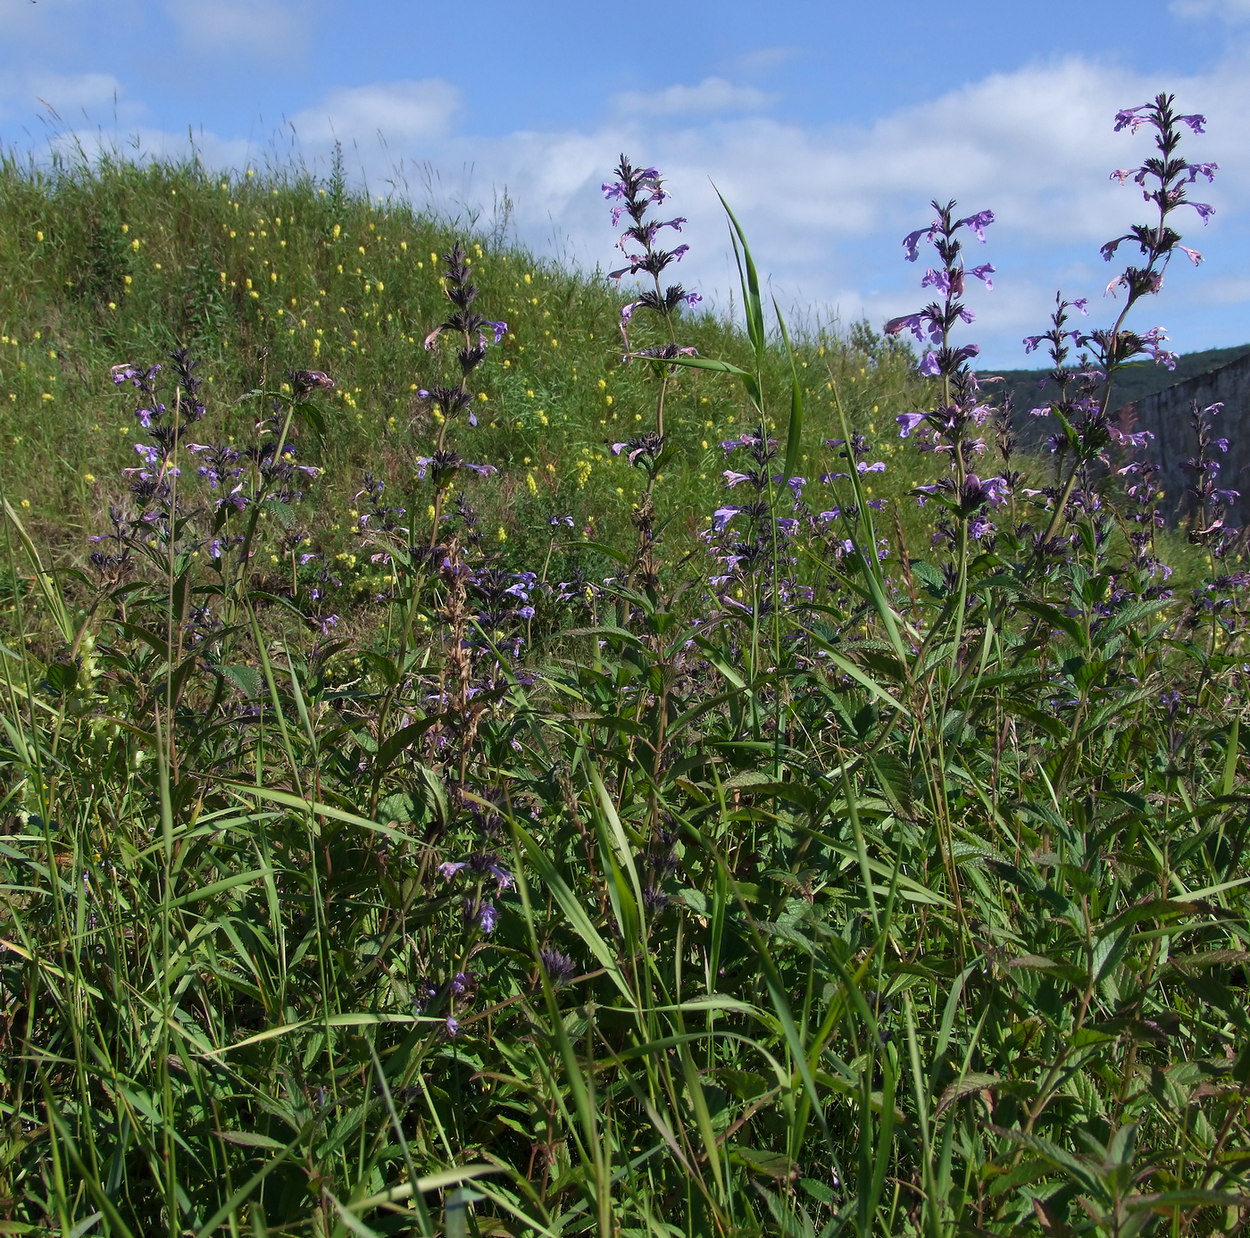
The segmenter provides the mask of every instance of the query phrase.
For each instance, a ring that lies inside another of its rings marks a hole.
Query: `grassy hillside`
[[[327,471],[313,496],[322,524],[348,531],[365,471],[402,488],[438,431],[417,392],[440,378],[424,337],[446,312],[440,257],[457,238],[467,244],[482,313],[509,326],[480,397],[471,453],[504,469],[504,484],[483,497],[490,520],[520,537],[558,513],[605,529],[627,525],[635,474],[612,459],[610,444],[635,434],[654,402],[647,378],[623,365],[618,319],[624,296],[605,278],[582,280],[510,246],[494,249],[400,203],[379,204],[305,179],[218,178],[192,166],[109,164],[47,176],[9,160],[0,170],[0,260],[9,276],[0,290],[0,401],[7,452],[1,469],[9,498],[27,504],[31,527],[66,550],[100,529],[107,506],[118,498],[118,470],[133,463],[133,411],[112,391],[109,368],[124,361],[150,366],[183,345],[199,363],[214,435],[247,436],[257,419],[257,408],[239,402],[247,392],[283,384],[289,369],[324,369],[335,381],[326,433],[314,450]],[[893,439],[893,416],[914,406],[921,392],[904,350],[857,327],[846,340],[831,329],[799,342],[799,365],[813,445],[835,433],[834,385],[855,424]],[[723,376],[688,371],[670,393],[681,511],[689,512],[688,536],[719,485],[717,442],[741,430],[748,416],[741,396]],[[742,363],[750,348],[739,329],[707,315],[684,318],[682,339],[705,355]],[[789,388],[787,362],[776,348],[768,353],[766,381],[774,391]],[[605,211],[605,261],[615,253]]]

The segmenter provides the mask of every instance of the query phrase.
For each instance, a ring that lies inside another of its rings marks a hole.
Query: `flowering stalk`
[[[1132,182],[1142,189],[1143,199],[1155,207],[1156,217],[1149,223],[1137,224],[1100,247],[1104,259],[1110,262],[1125,241],[1137,244],[1140,264],[1128,266],[1107,284],[1108,295],[1124,289],[1125,302],[1109,330],[1064,332],[1063,312],[1069,303],[1059,300],[1050,332],[1024,340],[1027,352],[1049,339],[1056,364],[1053,376],[1060,385],[1060,398],[1046,409],[1058,415],[1063,435],[1051,443],[1070,448],[1073,458],[1072,470],[1058,495],[1044,542],[1053,537],[1078,480],[1095,460],[1105,462],[1105,448],[1114,441],[1125,445],[1108,417],[1115,373],[1126,363],[1145,356],[1174,369],[1175,357],[1163,347],[1165,333],[1157,326],[1141,334],[1125,329],[1126,316],[1141,298],[1159,293],[1172,256],[1179,250],[1196,266],[1202,259],[1201,253],[1180,243],[1181,235],[1171,226],[1175,213],[1185,206],[1193,209],[1205,225],[1215,211],[1210,205],[1189,200],[1186,187],[1202,177],[1211,182],[1219,166],[1214,163],[1188,163],[1177,154],[1184,128],[1195,134],[1204,133],[1205,117],[1176,113],[1173,95],[1160,94],[1151,102],[1116,113],[1114,130],[1134,134],[1143,127],[1154,129],[1156,153],[1136,169],[1112,171],[1111,178],[1121,184]],[[1089,350],[1090,360],[1082,352],[1079,375],[1071,373],[1062,363],[1066,355],[1065,337],[1079,350]],[[1067,383],[1077,377],[1076,399],[1069,400]],[[1084,311],[1084,301],[1070,303]]]
[[[497,471],[493,465],[471,465],[447,446],[447,434],[453,419],[463,416],[472,427],[477,425],[469,383],[470,374],[484,359],[487,347],[485,328],[489,328],[497,345],[508,330],[507,322],[490,322],[471,308],[480,290],[469,281],[469,263],[464,249],[458,243],[445,255],[444,290],[454,308],[447,318],[426,336],[424,347],[433,351],[445,331],[459,337],[456,358],[459,374],[458,382],[419,390],[418,395],[432,406],[438,428],[432,456],[418,458],[418,479],[424,479],[428,471],[435,488],[434,514],[429,543],[431,550],[437,542],[443,502],[458,469],[468,468],[485,477]]]
[[[287,444],[295,413],[302,408],[308,409],[307,398],[314,390],[333,390],[334,381],[322,371],[298,370],[289,372],[288,377],[292,387],[292,395],[286,404],[272,449],[258,446],[249,453],[254,461],[256,478],[247,528],[241,540],[239,577],[236,582],[236,596],[242,598],[246,592],[248,569],[262,504],[274,482],[289,481],[297,468],[314,477],[321,471],[314,466],[297,466],[294,462],[294,453]],[[284,502],[298,496],[287,488],[273,496]]]
[[[941,265],[926,270],[920,286],[933,288],[943,297],[915,313],[894,318],[885,324],[885,333],[894,337],[906,329],[927,349],[918,369],[921,375],[941,380],[941,400],[935,410],[901,415],[898,419],[902,438],[922,429],[925,449],[950,453],[952,468],[960,485],[970,470],[971,456],[985,450],[984,440],[973,435],[989,415],[989,407],[978,399],[978,383],[969,363],[980,351],[975,343],[955,347],[950,336],[958,323],[973,323],[975,316],[963,301],[968,274],[981,281],[992,291],[994,267],[986,262],[966,271],[958,232],[966,228],[984,243],[986,227],[995,219],[992,211],[984,210],[963,218],[954,218],[955,201],[942,205],[932,202],[936,217],[929,227],[910,233],[903,241],[907,261],[917,260],[922,238],[935,248]]]
[[[635,168],[623,153],[615,170],[618,179],[601,186],[606,198],[614,203],[611,209],[612,226],[618,227],[623,214],[631,221],[616,243],[627,259],[627,265],[609,273],[609,278],[618,283],[623,276],[644,273],[650,277],[651,287],[643,290],[620,310],[620,327],[627,361],[634,357],[649,358],[657,362],[669,361],[681,355],[693,355],[694,349],[678,347],[675,326],[676,311],[683,303],[691,308],[702,300],[700,293],[686,291],[680,284],[662,285],[660,277],[665,270],[684,256],[689,247],[682,243],[671,250],[663,249],[656,244],[657,237],[665,228],[680,232],[687,218],[677,217],[662,221],[647,218],[652,206],[663,204],[669,197],[656,168]],[[639,350],[630,349],[629,329],[633,316],[640,309],[646,309],[662,318],[668,344]],[[659,365],[661,383],[657,404],[655,433],[662,444],[664,436],[664,403],[669,367]]]
[[[445,592],[438,618],[448,637],[449,656],[439,697],[464,724],[460,738],[460,775],[463,782],[468,752],[477,729],[477,708],[468,705],[473,689],[474,662],[469,637],[473,621],[466,597],[471,568],[463,552],[481,548],[471,507],[459,500],[463,532],[440,545],[445,505],[459,474],[466,471],[485,478],[498,472],[494,465],[469,463],[453,447],[449,436],[453,422],[463,418],[472,428],[477,425],[470,377],[484,359],[490,342],[498,345],[508,330],[507,322],[487,320],[472,307],[480,291],[470,280],[470,260],[458,242],[444,256],[443,289],[452,307],[446,318],[425,336],[424,348],[432,353],[444,338],[455,340],[455,379],[418,390],[418,397],[429,405],[437,430],[430,454],[416,458],[413,483],[429,480],[434,488],[429,535],[423,547],[416,546],[415,523],[419,504],[415,486],[407,507],[410,517],[406,545],[381,550],[374,558],[411,569],[423,568],[437,574]],[[390,717],[408,681],[409,652],[422,594],[415,577],[408,588],[396,659],[397,674],[380,703],[376,724],[379,737],[386,735]],[[374,764],[369,811],[376,811],[383,784],[384,765]],[[377,528],[380,533],[400,534],[398,522],[389,518]],[[380,496],[381,486],[375,481],[365,487],[371,497]],[[395,511],[378,508],[378,515]]]
[[[1229,450],[1228,437],[1217,437],[1214,432],[1214,417],[1224,409],[1221,402],[1202,408],[1195,400],[1191,412],[1191,421],[1197,440],[1197,450],[1194,456],[1184,461],[1181,467],[1190,474],[1192,479],[1187,489],[1194,503],[1194,509],[1189,524],[1189,541],[1207,548],[1211,568],[1214,573],[1216,560],[1225,557],[1235,531],[1226,526],[1229,508],[1241,497],[1238,490],[1220,486],[1219,477],[1222,467],[1220,456]]]
[[[702,300],[699,293],[687,292],[680,284],[662,285],[660,276],[689,250],[684,243],[670,250],[657,246],[657,238],[666,228],[680,232],[686,217],[675,217],[663,221],[649,218],[652,207],[663,204],[669,198],[656,168],[636,168],[622,153],[615,170],[617,180],[601,185],[606,198],[613,203],[611,217],[613,228],[619,226],[623,215],[630,221],[616,242],[628,264],[609,273],[609,278],[618,283],[626,275],[649,275],[651,285],[620,310],[620,329],[625,348],[624,361],[642,357],[652,361],[658,380],[655,429],[611,447],[615,455],[625,454],[631,464],[646,471],[645,493],[630,517],[638,532],[638,550],[635,571],[650,599],[655,600],[658,584],[656,514],[652,494],[660,468],[667,457],[665,431],[665,401],[672,368],[669,362],[694,355],[695,349],[676,344],[675,315],[680,305],[694,306]],[[661,346],[638,349],[631,348],[629,329],[635,313],[642,308],[660,317],[669,341]]]
[[[957,516],[953,539],[956,547],[957,585],[954,595],[954,649],[961,649],[968,587],[969,538],[980,539],[990,528],[982,510],[1003,500],[1008,486],[1001,476],[982,480],[972,469],[973,457],[986,451],[980,429],[992,412],[980,397],[978,380],[969,363],[980,353],[977,344],[954,345],[951,334],[960,322],[970,324],[976,316],[963,302],[969,274],[992,291],[994,267],[987,262],[967,270],[959,233],[966,228],[984,243],[986,228],[995,220],[991,209],[956,219],[954,200],[942,205],[934,201],[935,218],[929,227],[912,232],[902,240],[907,261],[916,261],[922,240],[933,246],[940,264],[926,270],[920,286],[933,288],[942,296],[915,313],[892,319],[885,326],[885,333],[894,337],[906,329],[927,349],[918,369],[922,375],[941,380],[939,401],[935,409],[899,415],[900,437],[918,433],[921,449],[948,454],[953,475],[931,486],[917,487],[917,502],[934,497]]]

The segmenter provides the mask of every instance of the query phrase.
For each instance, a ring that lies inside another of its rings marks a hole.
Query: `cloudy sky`
[[[1160,297],[1135,310],[1138,330],[1161,325],[1178,352],[1250,342],[1250,0],[1077,0],[956,6],[943,18],[932,1],[686,0],[651,6],[484,0],[457,6],[419,0],[0,0],[0,140],[9,151],[45,158],[50,147],[175,157],[194,149],[215,170],[303,165],[324,176],[337,138],[352,172],[375,195],[406,194],[445,213],[509,227],[515,240],[590,271],[614,266],[614,238],[600,187],[621,152],[662,171],[691,248],[679,277],[725,311],[736,279],[717,188],[744,224],[760,270],[789,320],[809,325],[867,317],[874,325],[921,307],[923,265],[904,262],[901,236],[932,221],[929,200],[955,198],[966,213],[991,208],[998,219],[972,257],[996,266],[994,292],[973,291],[977,320],[958,342],[981,344],[983,367],[1025,366],[1020,337],[1042,331],[1056,292],[1090,298],[1091,326],[1115,317],[1099,245],[1149,217],[1139,191],[1108,179],[1113,169],[1134,167],[1151,152],[1147,132],[1113,134],[1114,113],[1166,91],[1209,120],[1204,136],[1187,136],[1181,155],[1221,166],[1215,183],[1192,195],[1216,208],[1208,227],[1187,210],[1179,227],[1207,260],[1196,270],[1178,257]]]

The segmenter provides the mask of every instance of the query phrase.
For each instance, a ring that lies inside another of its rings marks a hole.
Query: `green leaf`
[[[263,675],[256,667],[243,664],[233,664],[229,665],[219,665],[214,668],[223,678],[234,686],[249,700],[257,699],[264,693],[265,685]]]

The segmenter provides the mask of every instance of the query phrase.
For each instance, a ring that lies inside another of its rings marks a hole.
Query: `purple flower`
[[[957,227],[961,224],[970,228],[979,241],[985,242],[985,228],[995,220],[994,211],[986,209],[957,221]]]
[[[915,231],[907,235],[902,242],[906,252],[905,256],[908,261],[916,261],[918,254],[918,249],[920,238],[925,237],[931,240],[936,233],[938,225],[936,223],[926,228]]]
[[[1150,108],[1151,104],[1144,104],[1133,108],[1123,109],[1116,113],[1113,132],[1119,132],[1128,127],[1130,134],[1135,134],[1142,125],[1146,123],[1146,118],[1140,114]]]
[[[478,915],[478,925],[482,932],[486,934],[492,933],[496,926],[498,918],[498,911],[492,903],[483,903]]]
[[[1209,182],[1213,180],[1214,172],[1219,171],[1219,165],[1212,162],[1187,165],[1186,169],[1189,175],[1186,183],[1193,183],[1199,175],[1205,176]]]
[[[883,328],[885,334],[895,336],[905,329],[910,330],[918,342],[924,342],[927,336],[930,341],[940,340],[942,332],[941,325],[930,315],[923,311],[897,317],[888,321]]]
[[[1006,478],[996,477],[981,479],[974,474],[968,474],[965,484],[967,498],[972,501],[988,502],[994,506],[998,506],[1009,496],[1010,488]]]
[[[906,438],[920,425],[928,420],[928,414],[923,412],[915,412],[899,415],[896,419],[900,427],[900,437]]]
[[[539,951],[539,962],[543,971],[548,977],[552,985],[557,988],[566,983],[572,978],[576,970],[576,966],[569,956],[554,948],[542,947]]]
[[[930,377],[936,377],[941,373],[941,369],[939,359],[937,353],[931,350],[927,352],[925,356],[917,368],[919,373],[923,376]]]
[[[970,273],[975,277],[982,280],[988,290],[993,290],[993,284],[990,276],[995,272],[995,268],[992,264],[986,263],[973,268]]]
[[[1147,430],[1135,432],[1125,432],[1114,424],[1110,424],[1107,428],[1112,440],[1120,446],[1140,449],[1146,446],[1150,440],[1155,437],[1153,433]]]

